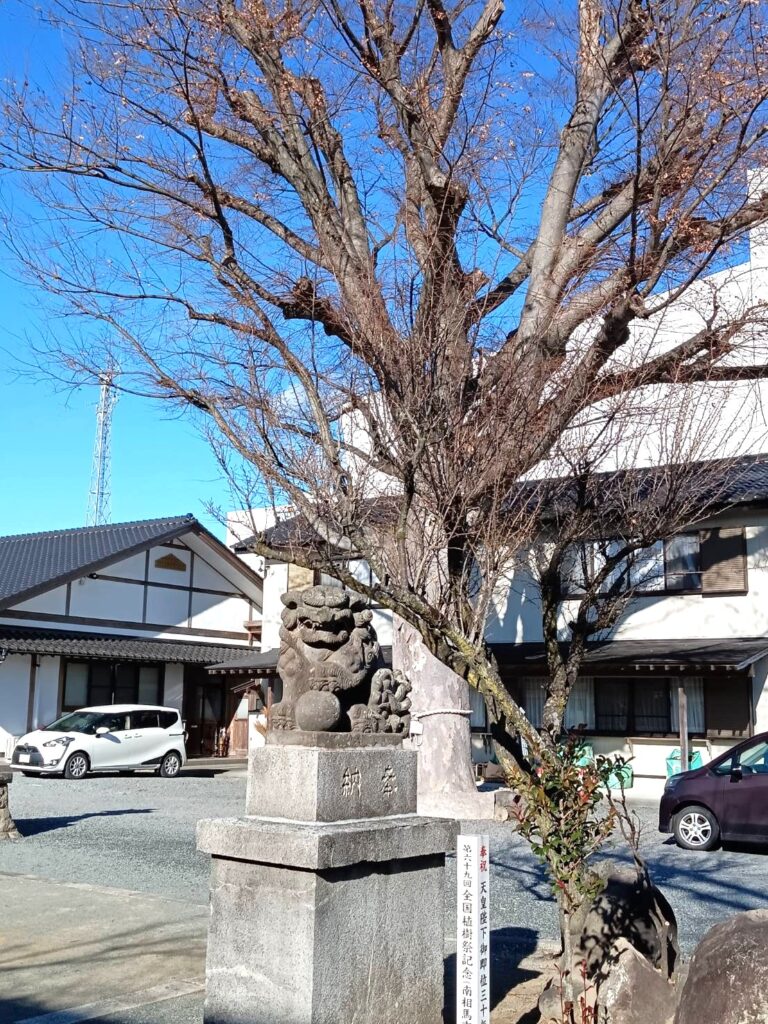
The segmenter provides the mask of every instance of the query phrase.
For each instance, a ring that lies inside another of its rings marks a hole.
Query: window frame
[[[643,736],[661,738],[675,735],[671,723],[672,719],[671,702],[671,681],[669,676],[657,677],[663,681],[666,698],[665,702],[666,714],[666,729],[652,731],[639,729],[637,725],[638,712],[636,702],[639,691],[648,677],[644,676],[639,679],[627,676],[625,677],[595,676],[595,734],[617,736]],[[599,692],[607,684],[613,685],[620,680],[627,686],[628,694],[627,728],[616,729],[604,728],[599,725]]]
[[[81,707],[98,706],[93,704],[93,673],[96,666],[108,666],[109,672],[110,698],[108,702],[100,701],[101,704],[139,704],[138,696],[139,692],[140,670],[146,667],[158,669],[157,688],[157,702],[151,702],[161,706],[164,698],[165,684],[165,662],[130,661],[72,658],[62,658],[62,672],[61,713],[77,710]],[[67,673],[70,665],[83,665],[87,666],[86,699],[85,704],[67,704]],[[115,701],[117,669],[129,666],[134,668],[134,695],[136,699]]]
[[[645,597],[703,595],[701,560],[701,531],[688,530],[660,540],[645,548],[638,548],[635,554],[636,558],[642,551],[650,550],[657,544],[661,544],[661,573],[658,580],[663,584],[656,588],[639,586],[630,589],[632,596]],[[697,538],[698,568],[687,574],[698,577],[698,585],[694,587],[680,587],[670,586],[670,571],[668,567],[671,561],[668,546],[672,540],[681,537],[693,537]],[[561,572],[560,577],[560,600],[578,600],[584,597],[584,588],[563,577]],[[579,547],[589,545],[591,552],[588,562],[593,566],[593,574],[598,553],[596,547],[597,543],[607,546],[614,542],[609,539],[604,541],[586,541]],[[630,580],[635,565],[629,571]]]

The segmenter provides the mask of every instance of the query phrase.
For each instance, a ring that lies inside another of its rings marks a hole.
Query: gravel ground
[[[199,818],[241,815],[246,791],[242,773],[224,772],[206,777],[188,775],[172,781],[144,775],[92,777],[81,782],[17,777],[11,789],[11,809],[26,841],[0,845],[0,870],[147,892],[201,905],[208,901],[208,858],[194,850],[195,823]],[[689,952],[711,925],[739,910],[768,905],[768,851],[729,849],[702,854],[685,853],[656,831],[656,807],[643,805],[635,807],[645,824],[642,846],[653,874],[676,910],[684,952]],[[525,952],[557,938],[557,919],[551,895],[541,867],[509,825],[485,822],[464,825],[466,830],[491,834],[493,927],[498,939]],[[447,924],[450,935],[455,907],[453,862],[449,860]],[[622,855],[618,847],[610,855]]]
[[[199,818],[236,816],[243,813],[246,779],[227,772],[206,777],[187,775],[171,780],[143,774],[132,776],[100,775],[76,783],[54,778],[26,778],[17,774],[10,790],[11,811],[25,840],[21,842],[0,844],[0,871],[17,872],[48,878],[129,889],[205,905],[208,898],[209,857],[195,850],[195,823]]]

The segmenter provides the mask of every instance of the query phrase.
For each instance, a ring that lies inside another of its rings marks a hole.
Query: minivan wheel
[[[69,780],[78,780],[82,779],[87,775],[89,768],[89,762],[86,755],[79,752],[74,752],[67,760],[63,771],[64,777]]]
[[[692,805],[684,808],[676,814],[673,825],[675,838],[679,846],[685,849],[706,851],[714,848],[719,840],[720,830],[717,819],[707,808],[697,805]]]
[[[171,751],[164,756],[159,766],[158,773],[162,778],[175,778],[179,774],[181,767],[181,758],[177,752]]]

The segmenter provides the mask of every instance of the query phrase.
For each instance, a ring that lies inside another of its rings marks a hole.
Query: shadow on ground
[[[539,937],[536,932],[527,928],[506,927],[491,930],[491,1008],[498,1006],[512,989],[524,982],[540,976],[540,972],[522,967],[520,963],[536,951]],[[444,959],[445,994],[444,1024],[456,1024],[456,954],[452,954]],[[528,1024],[523,1018],[519,1024]],[[538,1015],[531,1020],[538,1019]]]
[[[81,821],[94,818],[149,814],[153,813],[151,808],[132,808],[93,812],[76,815],[69,815],[53,817],[27,818],[15,818],[16,826],[23,837],[27,838],[44,833],[70,827]]]
[[[92,1024],[181,1024],[202,1024],[202,993],[144,1004],[130,1009],[117,1009],[106,1011],[102,1016],[85,1018]],[[22,998],[17,999],[0,997],[0,1020],[5,1024],[40,1024],[40,1019],[46,1021],[46,1016],[52,1012],[50,1007],[38,1000]],[[74,1013],[70,1019],[64,1011],[56,1016],[57,1024],[63,1024],[68,1021],[75,1022],[84,1019]]]

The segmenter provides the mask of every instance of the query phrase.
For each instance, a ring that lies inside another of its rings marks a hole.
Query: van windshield
[[[102,713],[78,711],[65,714],[54,722],[44,727],[42,731],[72,732],[93,734],[104,717]]]

